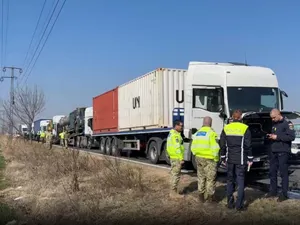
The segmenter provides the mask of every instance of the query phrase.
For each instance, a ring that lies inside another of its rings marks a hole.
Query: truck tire
[[[107,137],[105,143],[105,154],[107,155],[111,155],[112,148],[111,147],[111,142],[112,142],[111,138]]]
[[[121,153],[118,145],[118,139],[115,137],[113,137],[111,143],[111,152],[113,156],[118,156],[122,155],[119,153]]]
[[[99,148],[101,154],[105,154],[105,144],[106,138],[102,137],[101,136]]]
[[[160,154],[158,144],[155,140],[153,140],[149,143],[148,152],[148,157],[151,162],[151,163],[156,164],[159,162],[159,158]]]

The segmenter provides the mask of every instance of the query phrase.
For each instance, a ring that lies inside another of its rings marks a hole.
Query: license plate
[[[260,160],[260,158],[255,158],[254,157],[253,162],[259,162]]]

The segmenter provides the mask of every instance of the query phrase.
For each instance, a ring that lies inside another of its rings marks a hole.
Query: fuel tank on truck
[[[169,128],[173,126],[173,122],[175,119],[175,109],[177,113],[178,119],[183,120],[184,106],[184,89],[185,79],[187,75],[187,70],[182,69],[160,68],[150,72],[124,84],[119,86],[118,93],[118,104],[119,126],[119,131],[137,130],[148,129]]]

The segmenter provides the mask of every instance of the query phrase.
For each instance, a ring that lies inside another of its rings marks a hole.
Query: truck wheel
[[[114,137],[111,142],[111,151],[113,156],[120,156],[120,149],[118,147],[118,139],[115,137]]]
[[[112,151],[111,144],[111,138],[107,137],[109,138],[106,138],[105,147],[105,154],[107,155],[111,155],[111,149]]]
[[[105,144],[106,138],[102,137],[100,141],[99,149],[101,154],[105,154]]]
[[[156,141],[151,141],[151,143],[149,145],[148,152],[148,156],[151,162],[151,163],[156,164],[159,162],[159,155],[158,146]]]

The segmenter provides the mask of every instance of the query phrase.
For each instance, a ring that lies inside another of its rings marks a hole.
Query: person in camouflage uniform
[[[68,149],[68,137],[67,128],[65,128],[63,132],[64,132],[63,139],[63,144],[65,149]]]
[[[216,181],[217,168],[217,164],[219,160],[219,152],[220,148],[216,140],[217,136],[216,132],[211,128],[212,122],[211,117],[205,117],[203,120],[203,126],[194,134],[193,141],[191,146],[191,150],[193,154],[194,154],[196,158],[198,183],[199,199],[201,202],[205,202],[206,199],[209,203],[214,201],[214,197]]]
[[[168,136],[167,143],[167,152],[170,158],[171,166],[171,188],[170,197],[181,197],[178,193],[178,184],[180,180],[180,176],[181,168],[184,162],[183,160],[184,158],[184,151],[183,140],[181,134],[183,126],[183,123],[180,121],[175,121],[174,126],[174,127],[170,132]]]
[[[51,127],[49,126],[46,132],[46,148],[50,150],[52,149],[52,138],[53,136],[51,131]]]

